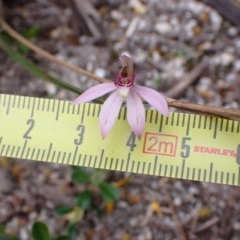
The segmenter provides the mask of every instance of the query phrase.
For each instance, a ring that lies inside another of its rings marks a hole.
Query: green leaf
[[[99,187],[101,192],[102,198],[103,196],[104,201],[108,202],[115,201],[119,199],[120,195],[119,189],[111,184],[105,182],[101,182],[103,183],[100,183]]]
[[[0,233],[0,240],[20,240],[20,238],[18,237],[7,236],[7,235]]]
[[[105,178],[106,170],[102,169],[94,169],[92,170],[91,183],[96,186],[98,186],[102,181],[103,183],[104,176]]]
[[[83,192],[79,194],[76,198],[76,205],[85,210],[85,209],[89,209],[91,207],[92,199],[92,194],[91,192],[86,190],[86,191]]]
[[[76,225],[72,225],[68,227],[70,228],[67,229],[67,234],[71,237],[76,237],[78,235],[78,231],[76,227],[74,226]]]
[[[40,222],[36,222],[33,224],[32,231],[32,235],[34,239],[35,240],[51,240],[51,238],[48,228],[45,223]]]
[[[73,166],[72,169],[72,175],[71,177],[72,181],[79,183],[89,183],[90,181],[90,177],[91,179],[90,173],[86,170],[87,169],[83,167],[79,167]]]
[[[22,34],[25,38],[29,39],[33,39],[36,38],[37,35],[40,31],[40,27],[38,26],[34,26],[28,29],[23,31]]]
[[[0,234],[5,234],[6,230],[6,226],[2,225],[0,225]]]
[[[62,236],[61,236],[56,239],[57,240],[69,240],[73,239],[69,236],[64,236],[66,235]]]
[[[55,209],[56,213],[60,215],[64,215],[72,211],[73,209],[73,207],[65,205],[59,205],[55,207]]]

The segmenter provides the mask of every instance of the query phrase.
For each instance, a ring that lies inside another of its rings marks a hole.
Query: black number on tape
[[[80,137],[78,139],[74,139],[74,144],[77,145],[81,145],[83,141],[85,130],[85,126],[83,125],[78,125],[76,129],[79,133],[78,136]]]
[[[130,147],[130,151],[133,151],[136,146],[135,142],[136,138],[135,134],[134,133],[133,131],[130,135],[130,136],[127,142],[128,143],[125,145]]]
[[[190,140],[192,139],[188,137],[184,137],[183,136],[182,141],[181,149],[185,151],[180,152],[182,153],[179,155],[183,158],[188,158],[190,154],[190,146],[186,144],[188,143],[185,143]]]
[[[24,135],[23,134],[23,138],[27,139],[31,139],[33,137],[29,136],[29,134],[33,128],[35,124],[35,121],[32,119],[28,119],[27,123],[25,124],[30,125],[28,129]]]

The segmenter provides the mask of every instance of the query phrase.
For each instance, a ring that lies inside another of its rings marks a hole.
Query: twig
[[[10,27],[0,16],[0,23],[3,29],[10,35],[21,43],[25,45],[32,50],[45,58],[54,62],[71,70],[93,79],[102,83],[111,82],[110,80],[103,78],[101,78],[87,71],[67,63],[60,60],[55,57],[54,56],[38,47],[23,37]],[[228,109],[220,107],[216,107],[196,104],[192,103],[184,102],[173,99],[166,97],[165,97],[167,102],[170,107],[173,107],[181,109],[186,111],[193,112],[199,114],[209,115],[232,120],[240,120],[240,111],[236,110]]]
[[[107,79],[101,78],[87,71],[72,65],[58,59],[49,53],[38,47],[23,37],[13,29],[0,17],[0,23],[2,28],[11,36],[15,39],[17,40],[28,47],[30,49],[47,59],[52,61],[69,69],[79,73],[85,76],[96,80],[97,81],[104,83],[105,82],[111,82],[111,81]]]
[[[208,65],[208,60],[205,58],[203,58],[201,62],[198,64],[191,70],[189,74],[187,74],[184,78],[180,80],[178,84],[175,85],[170,89],[166,92],[166,96],[173,98],[175,98],[177,97],[189,86],[202,74],[207,67]]]
[[[217,217],[213,217],[215,218],[211,219],[208,221],[199,226],[195,231],[195,233],[198,233],[203,231],[207,229],[208,228],[209,228],[215,224],[219,221],[219,218]]]

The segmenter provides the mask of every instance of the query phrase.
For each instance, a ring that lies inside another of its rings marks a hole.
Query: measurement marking
[[[232,185],[236,184],[235,183],[235,174],[233,172],[232,177]]]
[[[1,146],[2,137],[0,137],[0,144]]]
[[[176,126],[179,126],[179,121],[180,115],[181,114],[177,113],[177,122]]]
[[[221,119],[220,130],[221,132],[223,128],[223,119]]]
[[[78,159],[78,164],[76,165],[80,166],[81,164],[80,165],[82,155],[80,153]]]
[[[229,172],[227,172],[227,180],[226,178],[227,182],[226,180],[227,184],[229,184]]]
[[[4,108],[6,101],[6,96],[8,95],[4,94],[3,105]]]
[[[174,111],[172,115],[171,126],[174,124],[174,120],[175,114]]]
[[[43,161],[44,156],[45,154],[45,150],[43,150],[41,161]]]
[[[4,155],[8,156],[8,152],[10,147],[10,145],[8,145],[6,152]]]
[[[49,98],[48,100],[47,113],[50,109],[51,100]]]
[[[128,156],[126,168],[126,172],[128,169],[129,163],[131,155],[131,153],[129,153]]]
[[[17,108],[20,108],[21,100],[22,99],[19,95],[18,99],[18,103]]]
[[[66,157],[66,152],[64,152],[63,157],[61,163],[64,163],[65,155]]]
[[[162,164],[160,164],[159,170],[159,174],[157,175],[162,176],[161,174],[162,168]]]
[[[71,153],[69,153],[67,163],[68,165],[70,163]]]
[[[46,161],[47,160],[48,162],[48,158],[49,159],[52,147],[52,145],[54,144],[50,143],[48,152],[47,157]]]
[[[165,125],[169,125],[168,124],[169,117],[165,118],[166,120],[165,121]]]
[[[163,131],[162,130],[162,125],[163,119],[163,115],[161,115],[159,128],[159,132]]]
[[[201,127],[201,123],[202,117],[200,114],[199,119],[198,129],[199,128]]]
[[[53,154],[51,161],[52,162],[54,162],[54,159],[56,151],[54,151]]]
[[[38,158],[41,150],[39,148],[37,154],[36,159],[39,160],[39,158]]]
[[[147,122],[149,110],[145,110],[145,122]]]
[[[80,106],[82,105],[78,104],[77,107],[77,115],[81,114],[80,113]],[[95,106],[95,105],[94,104],[94,106]]]
[[[119,159],[117,157],[114,170],[117,170],[118,168],[118,163]]]
[[[65,107],[66,101],[63,101],[62,113],[66,112],[65,111]]]
[[[188,166],[187,171],[187,175],[186,179],[189,179],[189,175],[190,169]]]
[[[140,161],[138,161],[137,170],[136,169],[137,173],[139,173],[140,163]]]
[[[182,127],[184,127],[185,123],[185,113],[183,116]]]
[[[173,167],[171,164],[170,173],[170,177],[172,177]]]
[[[221,185],[223,182],[224,174],[225,173],[221,172]]]
[[[165,165],[164,174],[164,176],[167,176],[167,173],[168,165]]]
[[[226,122],[226,126],[225,131],[228,132],[229,120],[225,120],[228,122]]]
[[[99,164],[98,168],[100,168],[102,161],[104,153],[104,150],[102,150],[101,153]]]
[[[41,100],[39,97],[38,100],[37,111],[39,111]]]
[[[209,130],[211,130],[212,126],[212,117],[210,117],[210,119]]]
[[[159,114],[160,113],[156,112],[155,123],[156,125],[158,121]]]
[[[194,118],[192,127],[195,128],[196,116],[195,114],[194,117]]]
[[[121,118],[122,109],[120,109],[118,116],[118,120],[122,119]]]
[[[30,107],[31,100],[30,102],[31,99],[29,98],[31,97],[27,97],[28,102],[27,107],[28,110]]]
[[[216,139],[217,132],[218,118],[216,118],[215,121],[214,136],[214,139]]]
[[[193,168],[192,179],[193,180],[195,180],[195,168]]]
[[[28,155],[30,151],[30,148],[28,148],[27,152],[26,159],[28,159]],[[6,155],[7,155],[7,154],[6,153]]]
[[[59,159],[60,159],[61,152],[58,152],[57,163],[59,163]]]
[[[218,179],[218,171],[215,171],[215,183],[217,183]]]
[[[151,111],[150,114],[151,112],[150,117],[150,123],[152,123],[153,111],[151,109]]]
[[[17,150],[15,158],[16,156],[16,159],[20,150],[20,145]]]
[[[207,172],[205,168],[204,173],[204,181],[206,181],[206,176]]]
[[[60,103],[62,102],[58,101],[57,109],[55,121],[56,119],[58,122],[59,113],[60,107]]]
[[[88,117],[90,114],[90,104],[88,104],[87,115]]]
[[[0,155],[2,155],[5,147],[5,145],[4,143],[1,151],[1,154]]]
[[[191,115],[189,113],[188,118],[187,129],[186,134],[188,137],[189,132],[190,122]]]
[[[32,160],[34,155],[35,149],[36,148],[33,148],[32,155],[31,154],[31,158]]]
[[[23,158],[23,155],[27,144],[27,140],[25,140],[23,148],[21,155],[21,158]]]
[[[31,114],[31,118],[33,118],[35,106],[35,102],[36,98],[33,98],[33,102]]]
[[[14,95],[13,102],[12,108],[13,107],[14,108],[15,107],[16,95]]]
[[[104,168],[105,170],[107,165],[108,159],[108,157],[105,158]]]
[[[123,109],[124,113],[123,120],[126,120],[126,116],[127,110],[126,112],[126,107],[123,108],[124,110]]]
[[[55,105],[56,101],[54,99],[53,101],[52,112],[56,111],[55,110]],[[59,102],[59,101],[58,100],[58,102]]]
[[[101,108],[101,105],[99,103],[98,107],[98,111],[97,116],[99,117],[100,112]],[[120,112],[121,112],[121,111],[120,110]]]
[[[83,166],[85,166],[87,155],[84,156]]]
[[[78,147],[79,146],[76,146],[73,157],[73,163],[75,161],[77,153]]]
[[[156,175],[157,165],[158,158],[159,157],[155,156],[154,169],[154,173],[152,174]]]
[[[207,116],[205,116],[204,123],[204,129],[206,129],[207,120]]]
[[[210,169],[209,178],[209,182],[213,181],[212,180],[212,175],[213,167],[213,163],[210,163]]]
[[[68,115],[70,111],[71,104],[72,103],[68,102],[67,113]]]
[[[132,161],[132,166],[131,171],[132,173],[134,169],[134,165],[135,161]]]
[[[72,107],[72,113],[74,116],[75,113],[76,105],[71,104],[71,101],[70,104]]]
[[[87,104],[83,104],[83,108],[81,120],[81,122],[82,124],[84,120],[85,110],[85,105]]]
[[[45,107],[45,101],[46,103],[47,99],[43,99],[42,110],[43,112]]]
[[[150,174],[151,167],[151,163],[149,163],[148,170],[148,174]]]
[[[13,157],[14,152],[15,148],[15,146],[13,146],[13,149],[12,149],[10,157]]]
[[[145,167],[146,162],[143,162],[142,173],[144,173]]]
[[[183,178],[184,174],[185,163],[185,159],[183,159],[182,165],[181,178]]]
[[[200,181],[201,177],[201,169],[199,169],[198,174],[198,181]]]
[[[95,168],[97,160],[97,156],[95,156],[94,163],[93,167]]]
[[[231,132],[235,131],[234,130],[234,125],[235,121],[231,121],[232,125]]]
[[[123,171],[122,169],[123,169],[124,160],[122,159],[121,167],[120,170]]]
[[[112,169],[113,159],[112,157],[111,159],[109,169]]]
[[[11,96],[10,96],[8,101],[6,114],[8,115],[10,110],[10,108]]]
[[[178,176],[179,165],[178,167],[177,165],[175,173],[175,178],[179,177]]]

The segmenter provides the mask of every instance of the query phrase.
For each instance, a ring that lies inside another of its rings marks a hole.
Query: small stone
[[[116,20],[117,21],[121,21],[119,20],[123,19],[123,14],[120,12],[116,10],[112,10],[114,11],[111,11],[110,16],[111,14],[112,19]]]
[[[96,70],[95,68],[94,74],[98,76],[99,77],[104,78],[106,75],[106,71],[105,70],[101,68],[97,68]]]
[[[167,34],[173,31],[173,29],[171,25],[172,24],[170,24],[166,22],[159,22],[157,23],[156,23],[154,28],[155,28],[156,31],[161,34]]]
[[[29,238],[29,236],[27,230],[24,228],[20,228],[19,232],[20,238],[22,240],[28,240]]]
[[[234,63],[234,70],[238,72],[239,70],[240,72],[240,60],[236,60]]]
[[[173,199],[173,204],[176,206],[181,206],[182,202],[182,200],[178,197]]]
[[[237,36],[238,32],[238,29],[234,27],[230,27],[229,29],[228,27],[227,33],[230,37],[234,37]]]
[[[234,222],[233,225],[233,229],[236,231],[240,231],[240,222]]]
[[[137,218],[131,218],[129,221],[129,225],[132,227],[136,227],[138,225],[139,221]]]
[[[217,12],[213,11],[211,11],[210,14],[210,20],[212,24],[213,24],[216,29],[219,29],[221,26],[222,22],[222,18]]]
[[[56,85],[50,83],[46,83],[45,85],[45,89],[48,94],[51,95],[55,95],[57,91],[57,89]]]

